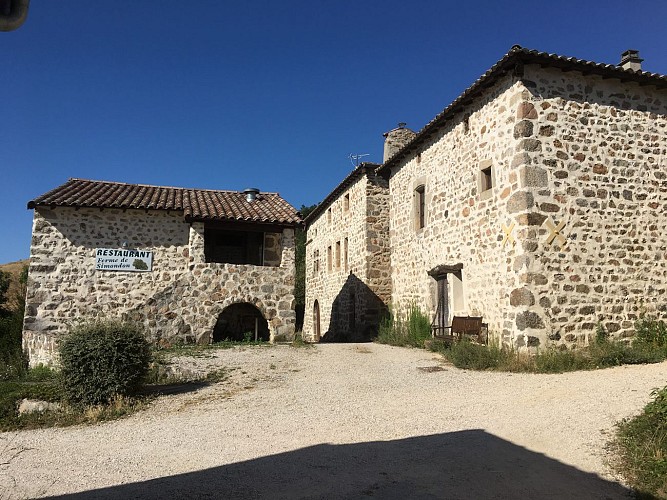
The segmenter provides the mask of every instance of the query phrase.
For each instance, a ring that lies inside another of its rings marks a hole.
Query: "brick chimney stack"
[[[627,70],[629,69],[635,71],[641,71],[641,64],[643,60],[639,56],[639,51],[637,50],[629,49],[622,53],[621,58],[619,65],[622,68]]]

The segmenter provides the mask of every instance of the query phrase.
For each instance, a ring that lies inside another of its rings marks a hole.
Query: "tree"
[[[7,272],[0,271],[0,318],[5,318],[11,315],[13,313],[9,307],[8,302],[7,292],[8,292],[11,280],[11,274]]]

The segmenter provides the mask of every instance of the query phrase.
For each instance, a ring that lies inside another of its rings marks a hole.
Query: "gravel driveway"
[[[444,364],[438,354],[374,344],[327,344],[298,349],[286,346],[216,350],[212,357],[183,360],[193,368],[229,367],[230,379],[199,390],[160,398],[150,409],[122,420],[91,426],[0,434],[0,499],[50,497],[79,499],[116,498],[379,498],[383,499],[528,498],[628,498],[628,491],[611,477],[605,464],[605,445],[616,421],[635,414],[649,401],[651,389],[667,384],[667,364],[622,367],[591,372],[544,375],[462,371]]]

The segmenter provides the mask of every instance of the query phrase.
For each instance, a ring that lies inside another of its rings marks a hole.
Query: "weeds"
[[[617,435],[612,447],[618,458],[610,464],[619,473],[624,476],[631,486],[636,489],[638,498],[667,498],[667,387],[652,392],[654,399],[646,406],[641,414],[633,418],[623,420],[617,427]]]
[[[429,318],[423,313],[415,305],[411,305],[405,315],[400,314],[392,314],[385,320],[381,323],[376,341],[382,343],[397,346],[424,347],[424,341],[431,339],[431,327]]]
[[[291,347],[298,348],[314,348],[313,344],[310,343],[303,340],[302,332],[296,332],[296,333],[293,340],[290,344]]]

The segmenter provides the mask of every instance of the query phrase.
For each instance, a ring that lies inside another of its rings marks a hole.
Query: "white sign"
[[[144,272],[152,271],[153,252],[149,251],[118,249],[97,248],[96,251],[96,270],[107,271]]]

